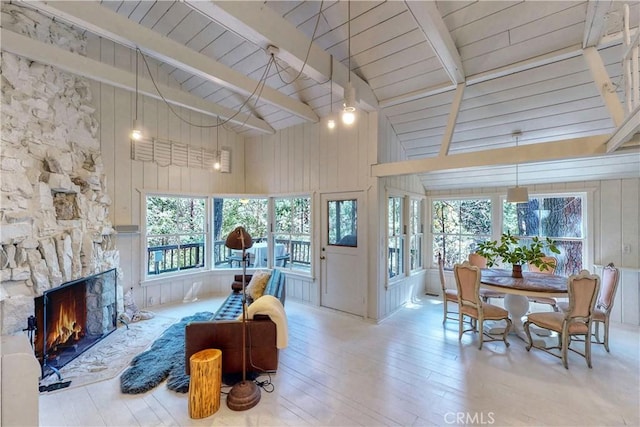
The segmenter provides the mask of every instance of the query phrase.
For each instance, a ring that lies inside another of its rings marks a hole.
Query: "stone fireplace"
[[[107,182],[102,163],[97,122],[89,82],[85,79],[4,51],[1,55],[2,81],[0,179],[0,332],[5,335],[20,332],[27,326],[27,318],[35,313],[35,299],[44,293],[65,283],[119,267],[119,255],[113,239],[114,232],[108,217],[111,200],[107,192]],[[27,8],[2,2],[2,27],[73,52],[85,53],[85,38],[73,29]],[[118,312],[122,311],[122,291],[120,285],[117,290]]]

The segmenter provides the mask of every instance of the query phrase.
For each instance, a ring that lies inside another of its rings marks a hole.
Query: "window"
[[[273,266],[309,272],[311,264],[311,197],[292,197],[290,198],[275,198],[274,203],[274,216],[275,224],[273,238]]]
[[[328,238],[327,240],[329,245],[357,247],[357,199],[351,199],[349,200],[332,200],[328,202]]]
[[[147,262],[147,275],[158,275],[173,272],[204,267],[205,263],[206,221],[206,198],[150,195],[146,197],[146,228]]]
[[[422,253],[423,241],[423,226],[422,219],[423,201],[418,199],[411,199],[410,202],[409,228],[410,250],[410,270],[412,271],[420,269],[423,267],[423,257]]]
[[[388,201],[388,278],[392,278],[404,274],[404,238],[403,213],[403,197],[397,196],[389,196]]]
[[[582,196],[549,196],[547,197],[531,197],[528,203],[503,203],[503,232],[509,232],[516,236],[521,236],[523,240],[530,241],[531,236],[548,237],[552,239],[561,252],[560,254],[548,254],[558,258],[556,273],[562,275],[577,274],[583,267],[583,253],[585,245],[583,212],[584,212],[583,200]]]
[[[248,267],[266,267],[266,252],[268,232],[268,200],[256,198],[246,199],[242,198],[213,198],[213,262],[214,268],[229,268],[241,266],[241,251],[233,251],[225,246],[227,235],[238,226],[243,226],[252,238],[253,246],[249,252],[249,259]]]
[[[490,199],[462,199],[458,200],[433,200],[432,208],[433,257],[437,257],[437,253],[441,253],[446,267],[452,268],[455,263],[460,263],[466,260],[469,253],[474,252],[476,244],[492,238],[492,204]]]

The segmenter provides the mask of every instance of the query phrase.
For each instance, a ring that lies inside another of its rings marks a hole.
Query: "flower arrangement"
[[[479,243],[476,252],[487,260],[487,266],[491,267],[500,259],[504,262],[516,267],[526,263],[530,263],[536,266],[543,271],[554,267],[553,263],[544,261],[543,257],[547,256],[544,251],[545,249],[558,255],[560,251],[549,238],[542,239],[534,236],[531,243],[527,245],[523,245],[519,239],[508,232],[502,234],[500,242],[494,240]],[[522,277],[515,275],[514,273],[514,277]],[[514,270],[518,269],[514,267]]]

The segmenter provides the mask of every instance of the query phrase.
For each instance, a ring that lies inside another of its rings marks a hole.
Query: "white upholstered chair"
[[[568,285],[569,302],[566,312],[543,312],[531,313],[527,316],[527,320],[524,324],[524,329],[528,339],[527,352],[533,347],[544,351],[562,360],[564,367],[568,369],[567,355],[570,350],[584,357],[589,368],[591,368],[591,327],[596,299],[600,285],[600,276],[590,274],[587,270],[582,270],[579,275],[569,276]],[[530,331],[530,325],[556,332],[558,336],[558,345],[550,347],[534,345]],[[570,347],[573,337],[583,337],[585,345],[584,354]],[[556,354],[558,349],[561,354]]]

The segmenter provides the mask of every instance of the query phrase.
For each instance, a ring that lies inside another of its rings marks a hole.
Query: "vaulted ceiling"
[[[330,112],[339,110],[348,80],[355,86],[360,108],[386,116],[406,152],[407,162],[375,165],[372,173],[381,176],[416,173],[427,190],[512,184],[515,162],[522,163],[520,181],[526,183],[615,178],[640,175],[638,108],[630,113],[623,111],[622,69],[621,60],[626,48],[621,41],[625,1],[395,1],[128,1],[88,2],[33,2],[25,3],[91,34],[108,38],[131,48],[138,48],[180,84],[180,89],[164,93],[170,101],[216,117],[233,118],[229,124],[237,133],[252,136],[326,118]],[[132,90],[131,70],[109,70],[94,63],[73,65],[71,59],[39,58],[43,61],[56,62],[74,72]],[[31,57],[46,54],[25,52],[23,40],[14,40],[3,33],[3,47]],[[640,1],[629,1],[630,23],[635,35],[640,21]],[[155,90],[151,82],[142,81],[139,89],[153,97]]]

